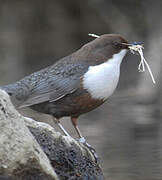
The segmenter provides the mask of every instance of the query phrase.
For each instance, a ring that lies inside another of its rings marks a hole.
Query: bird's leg
[[[64,134],[66,136],[71,136],[69,134],[64,128],[60,122],[60,120],[56,118],[53,117],[53,122],[54,120],[55,124],[59,125],[58,126]]]
[[[82,138],[83,140],[84,138],[82,135],[77,123],[77,118],[71,117],[71,121],[80,139]]]
[[[85,138],[82,136],[81,132],[78,127],[77,120],[77,118],[71,117],[71,121],[79,137],[79,142],[83,143],[87,148],[88,146],[88,150],[89,148],[90,150],[94,156],[94,157],[97,163],[98,161],[98,157],[95,150],[91,145],[87,143]]]
[[[84,144],[88,147],[91,148],[91,145],[88,144],[85,139],[82,135],[77,123],[77,118],[71,117],[71,121],[79,137],[79,142],[83,143]]]

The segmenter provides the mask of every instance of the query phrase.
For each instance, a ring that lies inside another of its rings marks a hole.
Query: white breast
[[[93,98],[98,99],[102,99],[104,100],[111,96],[114,91],[115,90],[119,79],[120,71],[120,66],[121,62],[127,51],[128,50],[121,50],[118,54],[114,54],[113,57],[106,62],[99,65],[94,66],[90,66],[88,70],[85,74],[83,78],[83,87],[90,93]]]

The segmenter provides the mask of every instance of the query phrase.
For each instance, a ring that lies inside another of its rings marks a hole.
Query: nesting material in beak
[[[96,38],[101,37],[98,35],[89,33],[88,35]]]
[[[131,53],[135,54],[136,51],[140,56],[141,58],[141,60],[138,67],[139,72],[144,72],[145,70],[145,64],[150,74],[152,80],[154,84],[156,83],[152,72],[150,67],[149,66],[149,65],[145,59],[143,53],[142,49],[144,49],[144,48],[143,44],[139,43],[135,43],[131,44],[128,44],[128,48],[130,49]]]

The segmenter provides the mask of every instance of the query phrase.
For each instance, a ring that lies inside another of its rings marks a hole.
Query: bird
[[[13,104],[17,108],[29,107],[34,110],[42,113],[51,115],[53,117],[54,121],[61,129],[65,135],[69,135],[60,122],[61,117],[70,117],[73,125],[79,138],[85,142],[86,141],[78,126],[78,119],[80,115],[90,112],[102,104],[112,95],[116,88],[119,80],[120,72],[120,66],[123,59],[129,49],[130,44],[125,38],[118,34],[105,34],[98,37],[84,45],[79,49],[71,54],[59,60],[55,63],[43,69],[33,73],[12,84],[0,86],[0,89],[5,90],[9,95]]]

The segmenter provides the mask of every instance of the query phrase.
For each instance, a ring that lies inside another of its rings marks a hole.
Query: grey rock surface
[[[56,174],[50,164],[50,161],[42,150],[37,142],[28,129],[23,121],[24,117],[19,114],[14,108],[10,101],[8,95],[4,91],[0,91],[0,175],[5,175],[12,176],[18,179],[33,179],[34,176],[39,175],[39,179],[58,179]]]
[[[8,96],[5,92],[0,90],[0,179],[27,180],[53,180],[57,179],[64,180],[69,179],[88,180],[100,180],[104,179],[102,171],[99,165],[94,161],[94,157],[91,153],[86,147],[70,137],[64,136],[57,132],[49,125],[45,123],[37,122],[29,118],[24,117],[17,112],[11,103]]]

